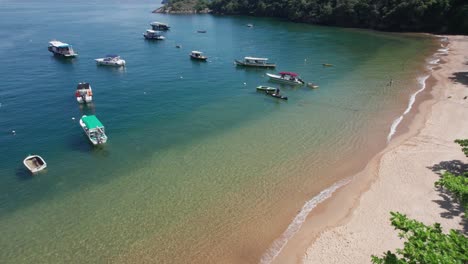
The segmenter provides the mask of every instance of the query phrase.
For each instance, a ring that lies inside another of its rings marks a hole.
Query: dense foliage
[[[458,200],[465,211],[465,218],[468,218],[468,172],[464,172],[460,175],[456,175],[450,172],[445,172],[439,180],[435,184],[436,186],[441,187],[446,189],[453,194],[456,199]],[[460,144],[464,153],[468,158],[468,139],[462,140],[455,140],[456,143]]]
[[[246,15],[279,17],[294,21],[328,25],[369,28],[382,30],[403,31],[415,31],[461,33],[468,34],[468,1],[464,0],[213,0],[209,6],[214,13],[225,14],[242,14]]]
[[[184,11],[194,11],[199,12],[208,8],[209,1],[207,0],[166,0],[161,3],[165,4],[165,10],[170,10],[175,12]]]
[[[372,256],[372,262],[378,264],[429,263],[459,263],[461,264],[468,263],[468,238],[456,231],[452,230],[447,234],[443,233],[439,223],[431,226],[427,226],[420,222],[410,219],[405,215],[398,213],[391,212],[391,223],[396,229],[400,230],[399,237],[405,239],[404,248],[396,250],[396,254],[389,251],[385,253],[383,257]]]

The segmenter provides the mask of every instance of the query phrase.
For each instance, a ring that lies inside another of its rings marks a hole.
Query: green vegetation
[[[373,29],[397,31],[415,31],[457,33],[468,34],[468,2],[464,0],[268,0],[213,0],[209,6],[214,13],[223,14],[235,14],[278,17],[293,21],[336,26],[369,28]]]
[[[445,172],[439,180],[434,184],[438,187],[444,188],[453,194],[456,199],[458,200],[465,211],[465,218],[468,218],[468,172],[464,172],[460,175],[455,175],[450,172]],[[460,140],[455,140],[455,142],[461,145],[463,153],[468,157],[468,139]]]
[[[390,251],[385,252],[383,257],[372,256],[372,262],[376,264],[431,263],[468,263],[468,238],[462,234],[454,230],[450,230],[449,234],[444,234],[438,222],[432,226],[427,226],[420,222],[410,219],[405,215],[398,213],[391,212],[391,223],[396,229],[400,230],[399,237],[407,240],[404,244],[404,249],[396,249],[396,254]],[[434,185],[444,188],[452,193],[465,209],[465,218],[468,218],[468,173],[462,171],[462,175],[455,175],[450,172],[445,172],[439,180]],[[468,139],[463,140],[454,140],[461,146],[464,153],[468,158]]]
[[[404,249],[396,249],[396,254],[389,251],[385,253],[383,257],[372,256],[372,262],[376,264],[429,263],[458,263],[463,264],[468,262],[468,238],[456,231],[452,230],[447,234],[443,233],[439,223],[431,226],[427,226],[420,222],[410,219],[405,215],[398,213],[391,212],[391,223],[396,229],[400,230],[399,237],[407,240],[404,244]]]
[[[164,2],[164,6],[157,10],[160,12],[163,13],[194,13],[207,12],[208,8],[209,1],[207,0],[169,0]]]

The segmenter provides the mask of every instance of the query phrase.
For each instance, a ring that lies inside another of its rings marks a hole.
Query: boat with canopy
[[[152,30],[159,31],[166,31],[170,29],[170,26],[167,24],[159,22],[152,22],[153,23],[150,23],[151,28],[152,26]]]
[[[293,85],[303,85],[304,83],[304,81],[303,80],[299,78],[298,74],[293,72],[280,72],[279,75],[272,74],[268,73],[265,75],[269,76],[270,80],[282,83]]]
[[[145,39],[152,40],[163,40],[166,38],[160,33],[162,33],[161,31],[151,30],[153,29],[149,29],[143,34],[145,38]]]
[[[206,61],[207,59],[207,57],[203,55],[203,52],[197,51],[192,51],[190,55],[191,59],[203,61]]]
[[[94,115],[86,116],[88,115],[83,115],[79,122],[86,135],[87,135],[89,139],[93,145],[98,145],[106,143],[108,138],[106,134],[105,133],[105,128],[98,118]]]
[[[78,54],[74,52],[74,51],[71,45],[55,40],[53,40],[49,42],[48,50],[54,54],[55,55],[62,56],[66,58],[72,58],[77,56]]]
[[[268,62],[269,59],[267,58],[247,57],[243,57],[245,58],[241,61],[242,60],[235,60],[235,64],[238,66],[252,67],[271,68],[275,68],[277,64]]]

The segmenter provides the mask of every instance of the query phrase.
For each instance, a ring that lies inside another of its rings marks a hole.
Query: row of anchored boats
[[[79,123],[90,142],[95,146],[107,143],[108,138],[105,132],[105,128],[101,121],[94,115],[84,115],[79,119]],[[291,85],[304,85],[305,83],[295,72],[280,72],[277,74],[266,73],[270,80],[284,84]],[[244,67],[254,67],[270,69],[276,67],[275,63],[269,62],[269,58],[249,57],[245,57],[241,60],[235,60],[234,62],[237,66]],[[67,58],[72,58],[78,55],[69,44],[55,40],[49,42],[48,50],[55,55]],[[83,104],[91,103],[93,100],[93,92],[90,83],[78,83],[75,93],[75,97],[78,103]],[[158,22],[152,22],[150,25],[152,29],[148,29],[143,35],[145,39],[154,40],[163,40],[162,31],[166,31],[171,28],[166,24]],[[47,164],[43,158],[38,155],[29,155],[23,160],[24,165],[33,173],[39,172],[47,167]],[[126,62],[117,55],[108,55],[103,58],[94,59],[98,65],[113,66],[119,67],[124,66]],[[289,98],[280,94],[280,89],[267,86],[258,86],[256,90],[264,92],[271,97],[286,100]],[[202,51],[192,51],[189,55],[192,60],[207,61],[208,57],[204,55]],[[308,87],[317,88],[318,86],[308,83]],[[204,34],[207,31],[197,31]],[[181,46],[175,46],[180,48]]]

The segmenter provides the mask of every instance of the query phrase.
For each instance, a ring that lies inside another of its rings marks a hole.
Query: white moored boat
[[[40,171],[45,169],[47,166],[47,165],[45,161],[41,156],[37,155],[28,155],[23,161],[23,163],[28,170],[32,173],[36,173]]]
[[[265,75],[269,76],[270,80],[271,80],[282,83],[293,85],[303,85],[304,83],[304,81],[299,78],[298,74],[291,72],[280,72],[279,75],[272,74],[268,73]]]
[[[277,64],[268,62],[269,59],[267,58],[246,57],[245,56],[244,60],[240,61],[241,60],[235,60],[236,65],[240,66],[253,67],[273,68],[275,68]]]
[[[106,143],[108,138],[106,134],[105,133],[105,129],[103,125],[97,118],[94,114],[89,116],[83,115],[79,122],[85,133],[86,134],[93,145],[97,145]]]
[[[113,66],[118,67],[125,66],[126,63],[125,60],[121,59],[120,56],[116,55],[107,55],[106,57],[102,58],[95,59],[96,63],[99,65],[109,66]]]
[[[79,103],[88,103],[92,101],[93,97],[92,98],[93,95],[91,87],[89,83],[79,83],[76,90],[75,95],[76,99],[78,102]]]
[[[166,38],[160,34],[162,33],[161,31],[157,31],[149,29],[143,34],[145,38],[145,39],[154,40],[163,40]]]
[[[70,58],[77,56],[78,54],[74,52],[74,51],[71,45],[55,40],[49,42],[48,50],[54,54],[55,55],[61,56],[65,57]]]
[[[191,59],[205,61],[207,60],[207,57],[203,55],[203,52],[197,51],[192,51],[190,55]]]
[[[170,26],[164,23],[158,22],[154,22],[150,23],[150,24],[152,28],[152,30],[159,31],[166,31],[170,29]]]

